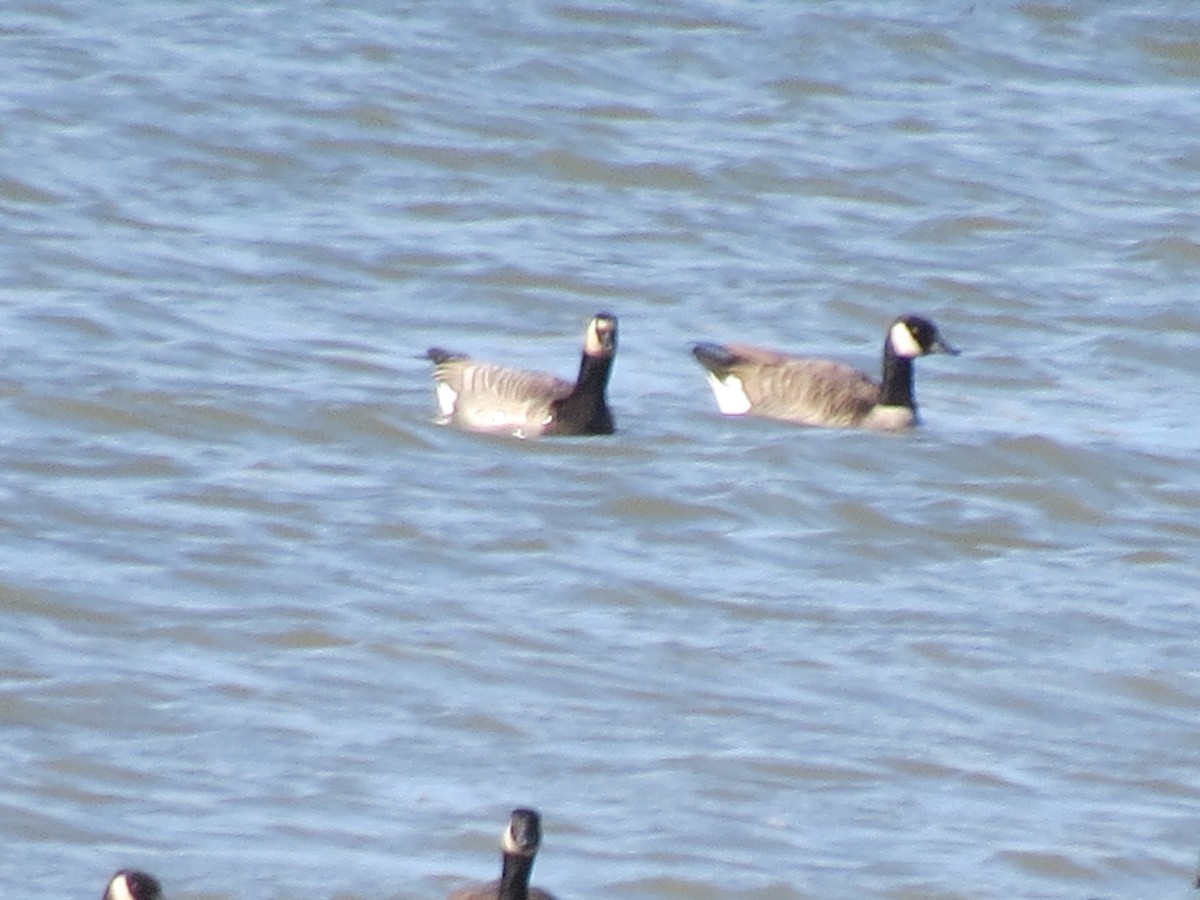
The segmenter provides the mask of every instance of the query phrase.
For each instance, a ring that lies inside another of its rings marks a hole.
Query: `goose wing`
[[[861,424],[880,400],[880,387],[865,374],[849,366],[830,360],[793,357],[768,349],[738,344],[706,344],[696,344],[692,352],[706,369],[720,408],[728,414],[751,414],[810,425],[851,426]]]
[[[864,373],[850,366],[830,360],[795,358],[786,358],[768,363],[748,362],[733,368],[740,378],[754,414],[796,422],[800,424],[849,427],[860,424],[877,404],[880,396],[878,385]]]
[[[435,360],[434,377],[439,408],[439,421],[453,423],[469,430],[510,432],[525,435],[540,434],[551,421],[551,403],[570,394],[573,385],[550,374],[479,362],[466,357],[443,354],[436,356],[430,350],[430,358]]]

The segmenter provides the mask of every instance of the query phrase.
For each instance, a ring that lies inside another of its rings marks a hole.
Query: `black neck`
[[[916,409],[916,405],[913,386],[913,359],[900,356],[894,351],[889,334],[884,346],[882,378],[880,389],[880,406],[898,406]]]
[[[612,355],[594,356],[583,354],[577,380],[571,394],[556,403],[555,430],[561,433],[592,434],[606,434],[613,432],[613,422],[606,402],[605,393],[613,361]]]
[[[497,900],[528,900],[528,894],[529,882],[535,857],[515,854],[505,854],[503,858],[503,867],[498,891]]]

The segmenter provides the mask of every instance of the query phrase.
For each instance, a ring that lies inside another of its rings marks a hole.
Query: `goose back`
[[[768,350],[740,345],[724,345],[720,356],[698,344],[695,354],[707,370],[707,376],[722,412],[733,415],[750,414],[808,425],[853,426],[863,422],[880,399],[879,386],[863,373],[851,367],[834,361],[791,357]]]

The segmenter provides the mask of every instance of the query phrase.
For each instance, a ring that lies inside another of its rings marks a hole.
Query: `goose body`
[[[519,437],[534,437],[542,435],[604,435],[614,433],[614,422],[606,400],[607,385],[617,346],[617,319],[611,315],[600,312],[589,321],[577,380],[572,383],[543,372],[530,371],[477,361],[467,356],[434,347],[425,354],[434,364],[435,391],[439,413],[437,421],[442,424],[452,424],[469,431],[510,434]]]
[[[120,870],[113,875],[109,881],[104,894],[102,900],[161,900],[161,887],[158,881],[154,877],[143,872],[132,870]]]
[[[891,322],[884,343],[881,381],[877,382],[855,368],[832,360],[798,357],[760,348],[736,344],[698,343],[692,352],[703,367],[721,412],[730,415],[752,415],[812,426],[898,430],[917,424],[917,407],[913,385],[913,361],[920,356],[940,352],[956,355],[960,352],[943,340],[935,324],[921,317],[907,314]]]
[[[529,809],[517,809],[512,811],[509,822],[502,836],[502,864],[501,877],[497,880],[466,888],[450,894],[448,900],[555,900],[553,895],[542,889],[528,886],[536,854],[540,844],[540,816],[536,811]]]

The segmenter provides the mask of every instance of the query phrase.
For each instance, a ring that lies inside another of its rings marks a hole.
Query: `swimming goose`
[[[587,325],[581,362],[577,379],[573,384],[546,373],[521,370],[476,361],[466,356],[435,347],[428,350],[425,357],[435,362],[434,374],[440,424],[453,424],[470,431],[511,434],[520,437],[533,437],[545,434],[562,435],[601,435],[614,433],[614,423],[606,401],[605,393],[617,346],[617,319],[608,313],[597,313]]]
[[[449,895],[448,900],[555,900],[554,896],[539,888],[529,888],[529,881],[536,854],[540,843],[540,817],[536,811],[529,809],[514,809],[502,837],[502,873],[498,880],[460,890]]]
[[[890,325],[884,341],[881,383],[876,383],[865,374],[849,366],[829,360],[794,357],[769,350],[733,344],[697,343],[692,352],[703,367],[721,412],[731,416],[748,414],[813,426],[854,427],[895,430],[909,427],[917,423],[917,407],[913,386],[913,360],[936,351],[956,355],[960,352],[944,341],[934,323],[917,315],[900,316]]]
[[[120,870],[113,875],[108,884],[102,900],[161,900],[161,887],[159,883],[154,877],[143,872],[132,870]]]

